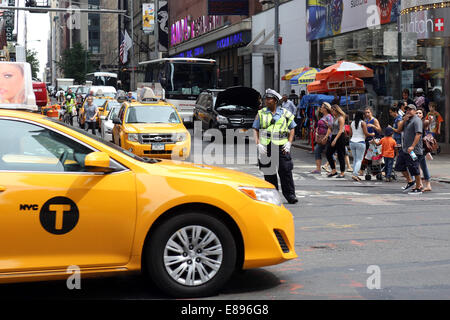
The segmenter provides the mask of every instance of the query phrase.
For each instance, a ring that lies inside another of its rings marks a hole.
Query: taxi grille
[[[162,143],[176,143],[174,135],[170,134],[140,134],[140,143],[143,144]]]
[[[281,248],[284,253],[289,253],[290,250],[289,249],[282,235],[279,230],[274,229],[274,232],[276,236],[278,241]]]
[[[170,150],[144,150],[143,154],[171,154],[172,151]]]

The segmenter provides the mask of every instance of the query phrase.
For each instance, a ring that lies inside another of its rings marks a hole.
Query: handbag
[[[328,141],[323,139],[326,137],[326,134],[319,134],[316,132],[315,136],[315,140],[317,144],[322,145],[326,145],[327,142]]]
[[[438,151],[437,150],[439,146],[436,140],[430,132],[423,137],[423,145],[425,153],[430,153],[436,151]]]

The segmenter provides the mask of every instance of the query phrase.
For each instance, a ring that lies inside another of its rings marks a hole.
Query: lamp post
[[[279,0],[274,0],[275,10],[274,34],[274,88],[278,93],[280,89],[279,86],[279,74],[280,74],[279,70],[280,64],[279,65],[280,55],[279,34]]]
[[[278,93],[279,91],[279,77],[280,79],[279,73],[280,75],[279,68],[280,53],[279,38],[279,6],[280,0],[259,0],[259,1],[262,5],[269,4],[273,4],[274,6],[274,14],[275,18],[274,25],[274,91],[275,89]]]

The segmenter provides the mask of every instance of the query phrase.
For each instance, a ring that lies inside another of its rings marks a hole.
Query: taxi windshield
[[[97,107],[102,107],[106,100],[107,99],[98,98],[94,98],[93,101],[93,105]]]
[[[49,120],[53,122],[58,124],[75,131],[86,136],[106,145],[109,147],[114,149],[134,159],[142,162],[151,163],[156,163],[161,161],[161,160],[153,158],[140,157],[127,150],[124,149],[110,142],[103,139],[84,130],[70,125],[62,122],[58,120],[48,117],[47,120]]]
[[[178,115],[173,107],[163,106],[144,106],[135,106],[129,107],[126,117],[126,123],[182,123]]]
[[[120,107],[122,105],[119,102],[115,101],[109,101],[106,107],[106,110],[108,110]]]

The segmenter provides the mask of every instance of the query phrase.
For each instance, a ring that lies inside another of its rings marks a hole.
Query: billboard
[[[249,4],[248,0],[208,0],[208,15],[238,15],[249,16]]]
[[[450,37],[450,27],[449,23],[450,19],[450,7],[441,8],[431,9],[408,13],[401,16],[400,23],[400,30],[403,32],[412,32],[417,34],[417,39],[447,38]]]
[[[306,13],[306,36],[308,41],[329,37],[340,34],[361,29],[379,26],[379,25],[397,21],[399,13],[400,0],[307,0]]]
[[[145,35],[146,34],[152,34],[154,31],[155,20],[155,16],[154,3],[143,3],[142,6],[142,29]]]
[[[159,30],[158,38],[159,40],[159,51],[162,52],[167,52],[169,47],[169,20],[168,5],[167,1],[163,1],[159,0],[159,6],[157,18]]]

